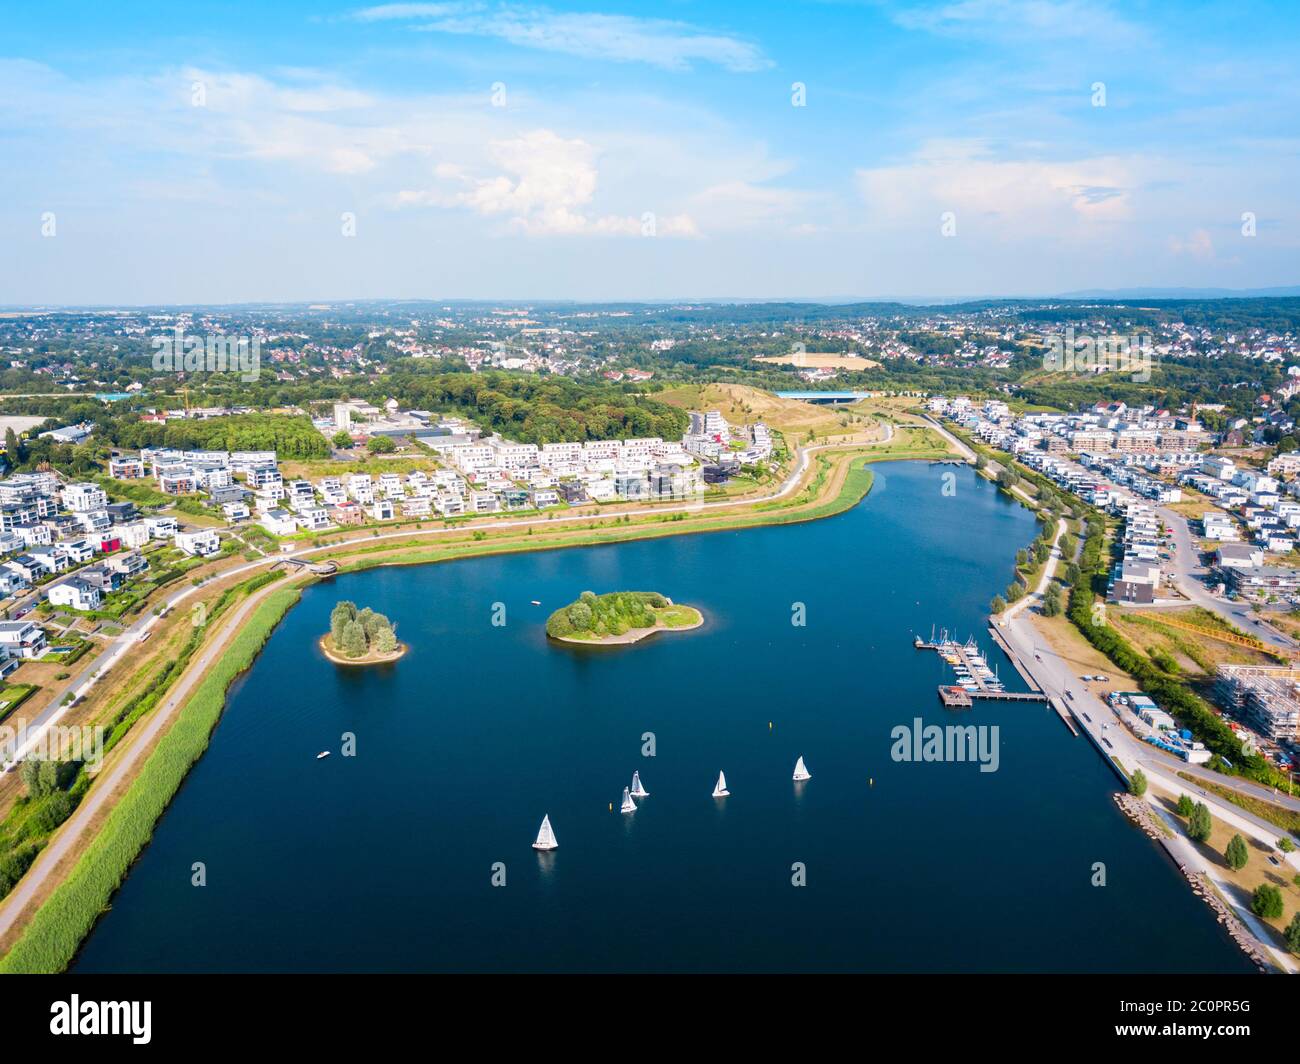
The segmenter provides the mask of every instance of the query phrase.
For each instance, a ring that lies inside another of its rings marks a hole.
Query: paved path
[[[1002,615],[1002,620],[1007,621],[1015,617],[1025,608],[1031,604],[1041,602],[1044,592],[1052,579],[1061,559],[1060,541],[1067,528],[1067,521],[1060,517],[1057,529],[1052,541],[1049,559],[1035,589],[1010,606]]]
[[[97,815],[111,799],[116,787],[133,773],[144,759],[153,739],[162,733],[192,690],[250,613],[279,584],[272,584],[248,597],[223,621],[217,634],[196,657],[164,700],[141,725],[131,731],[123,750],[106,774],[98,778],[74,813],[52,838],[20,881],[0,905],[0,938],[7,934],[63,858],[68,856]]]
[[[1271,849],[1283,831],[1179,777],[1177,772],[1213,777],[1216,783],[1236,789],[1264,790],[1253,785],[1239,786],[1240,782],[1160,754],[1156,749],[1140,741],[1120,723],[1113,710],[1087,688],[1055,650],[1040,637],[1026,614],[1010,619],[1000,631],[1027,671],[1048,696],[1068,706],[1074,717],[1103,752],[1130,773],[1140,767],[1152,784],[1175,796],[1185,792],[1208,806],[1213,817]],[[1268,938],[1260,938],[1287,971],[1296,971],[1295,961],[1269,946]],[[1292,875],[1300,870],[1300,852],[1282,856]],[[1242,919],[1254,930],[1253,916],[1234,905]],[[1265,860],[1265,856],[1254,850],[1252,860]],[[1237,895],[1235,891],[1224,890],[1224,897],[1231,899]],[[1195,868],[1205,864],[1198,856]]]

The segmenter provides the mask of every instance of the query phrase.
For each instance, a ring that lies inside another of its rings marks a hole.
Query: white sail
[[[534,849],[545,851],[557,848],[558,844],[547,814],[543,820],[536,840],[533,845]]]
[[[620,811],[624,813],[636,812],[637,807],[631,796],[628,788],[625,787]]]
[[[730,795],[728,791],[724,773],[720,771],[717,783],[713,792],[713,797],[725,797]]]
[[[793,775],[793,781],[804,781],[810,779],[811,775],[807,770],[804,760],[801,755],[797,761]]]
[[[639,776],[639,771],[634,771],[630,792],[634,798],[641,798],[648,797],[649,793],[644,787]]]

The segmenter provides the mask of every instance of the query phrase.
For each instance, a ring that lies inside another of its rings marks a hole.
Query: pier
[[[1013,692],[1005,690],[973,642],[961,643],[947,638],[946,631],[940,640],[925,641],[919,636],[914,639],[914,646],[918,649],[935,651],[956,670],[960,683],[938,686],[938,695],[945,708],[958,709],[971,708],[977,700],[1050,703],[1050,699],[1038,689],[1028,692]],[[1016,656],[1008,655],[1014,663]],[[1005,644],[999,643],[1005,651]]]

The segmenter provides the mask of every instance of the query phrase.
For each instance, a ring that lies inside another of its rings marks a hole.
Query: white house
[[[62,582],[48,588],[47,597],[51,604],[86,611],[98,609],[102,601],[102,595],[99,588],[75,576],[73,576]]]
[[[217,553],[220,548],[220,540],[217,532],[212,529],[204,529],[193,532],[176,534],[174,538],[175,545],[187,554],[202,557]]]

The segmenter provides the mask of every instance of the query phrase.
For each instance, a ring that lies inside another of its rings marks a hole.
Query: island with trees
[[[689,606],[674,604],[672,600],[656,592],[615,592],[599,595],[585,590],[576,601],[553,612],[546,622],[547,635],[553,640],[590,645],[631,644],[661,631],[683,631],[698,628],[703,624],[703,617],[699,610]]]
[[[330,660],[340,664],[356,665],[392,662],[403,656],[409,648],[397,640],[394,626],[386,616],[367,607],[360,609],[352,601],[342,600],[331,611],[330,630],[320,641],[321,649]]]

